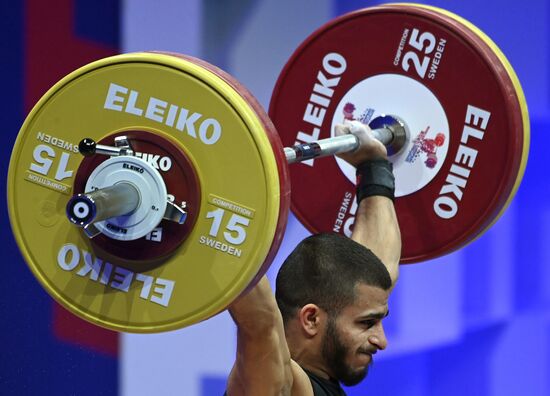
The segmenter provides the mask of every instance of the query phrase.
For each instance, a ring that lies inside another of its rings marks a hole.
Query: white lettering
[[[162,229],[161,227],[157,227],[148,234],[146,236],[146,240],[148,240],[156,242],[162,242]]]
[[[491,113],[487,111],[483,110],[471,105],[468,105],[465,122],[467,124],[477,126],[483,130],[486,130],[487,126]],[[462,142],[465,143],[467,142]]]
[[[455,200],[449,197],[445,196],[440,196],[435,200],[434,205],[434,209],[436,214],[441,218],[445,219],[449,219],[455,216],[458,211],[458,206]]]
[[[317,106],[315,106],[310,103],[308,103],[303,119],[304,121],[309,123],[320,127],[324,118],[326,111],[327,110]]]
[[[465,124],[461,137],[461,141],[463,144],[467,144],[468,142],[469,137],[473,137],[479,140],[482,140],[483,138],[484,133],[483,132],[479,130],[466,125]]]
[[[457,201],[461,201],[463,197],[467,182],[475,163],[479,150],[466,146],[471,136],[481,141],[483,138],[491,113],[468,104],[466,115],[466,123],[464,126],[461,137],[462,144],[458,147],[454,160],[446,179],[446,184],[442,186],[438,197],[434,202],[434,211],[440,218],[447,219],[453,218],[458,212],[459,208]],[[482,130],[471,127],[468,123],[481,128]],[[460,165],[466,166],[466,168]]]
[[[84,265],[76,274],[83,277],[89,274],[90,280],[97,281],[103,264],[102,260],[98,258],[94,258],[89,252],[83,250],[82,252],[84,257]]]
[[[199,243],[220,251],[236,257],[241,257],[242,254],[242,250],[235,247],[205,236],[199,236]]]
[[[325,55],[322,61],[323,70],[317,71],[317,80],[313,87],[313,91],[310,96],[309,102],[306,105],[303,118],[304,122],[312,126],[312,130],[309,134],[301,130],[297,133],[296,144],[306,143],[310,143],[319,139],[320,129],[324,121],[326,110],[329,106],[334,93],[334,89],[340,81],[342,75],[346,69],[347,63],[344,57],[340,54],[332,52]],[[310,166],[314,166],[314,159],[309,159],[300,163]]]
[[[138,273],[135,278],[138,282],[139,281],[143,282],[143,286],[141,291],[140,294],[140,298],[147,300],[149,299],[149,296],[152,284],[153,284],[154,278],[150,276]]]
[[[455,158],[455,163],[463,164],[469,166],[467,167],[471,168],[474,166],[475,160],[477,156],[478,151],[469,147],[462,145],[460,145],[458,149],[457,154]]]
[[[60,249],[57,256],[58,265],[65,271],[72,271],[77,267],[80,262],[81,257],[85,257],[83,265],[76,273],[76,275],[87,278],[91,281],[97,282],[104,285],[108,285],[115,289],[125,292],[129,292],[132,282],[137,281],[144,283],[139,294],[140,298],[147,300],[166,307],[168,306],[175,287],[175,282],[167,279],[157,278],[141,273],[135,273],[122,267],[118,267],[93,256],[92,254],[84,250],[80,250],[75,244],[65,244]],[[151,293],[151,288],[157,295]]]
[[[170,170],[172,165],[172,161],[171,158],[166,156],[162,157],[158,154],[143,153],[139,152],[135,152],[135,157],[141,158],[147,162],[153,167],[158,170],[166,172]]]
[[[186,128],[188,134],[196,139],[196,135],[194,123],[202,116],[200,113],[193,113],[189,117],[189,110],[182,108],[180,112],[176,128],[177,129],[183,132]]]
[[[63,140],[56,137],[53,137],[42,132],[38,132],[37,135],[37,140],[39,140],[56,146],[57,147],[61,148],[66,151],[77,153],[79,152],[78,146],[71,143]]]
[[[123,111],[123,105],[125,99],[123,96],[119,96],[120,93],[125,94],[128,92],[128,89],[122,86],[112,83],[111,82],[109,88],[103,108],[116,111]]]
[[[33,156],[35,163],[31,163],[30,170],[43,175],[47,175],[53,162],[50,158],[55,158],[55,153],[54,149],[46,145],[41,144],[35,147],[33,152]],[[46,154],[49,158],[43,157],[43,154]],[[35,164],[38,163],[39,165]]]
[[[160,170],[165,171],[165,172],[171,169],[172,163],[172,162],[171,158],[167,157],[162,157],[159,161],[159,166]]]
[[[159,285],[163,287],[156,287],[153,289],[153,293],[157,293],[161,296],[152,295],[150,301],[166,307],[168,306],[172,293],[174,288],[175,282],[161,278],[157,278],[156,285]]]
[[[111,263],[106,262],[104,265],[103,274],[102,272],[101,279],[98,281],[102,284],[107,285],[111,276],[112,271],[113,267]]]
[[[353,196],[351,192],[346,192],[340,207],[337,213],[337,215],[333,228],[333,232],[339,232],[344,222],[348,209],[350,205],[350,202]]]
[[[345,58],[341,55],[337,53],[329,53],[324,57],[323,62],[323,66],[326,71],[330,74],[335,75],[341,75],[346,69],[347,64]]]
[[[159,99],[152,97],[150,97],[148,105],[146,110],[145,117],[157,122],[162,123],[163,121],[164,112],[168,104],[168,103]]]
[[[337,86],[340,80],[340,77],[337,77],[330,79],[327,78],[322,71],[319,71],[317,77],[319,83],[315,83],[313,91],[317,93],[325,96],[331,98],[334,92],[332,88]]]
[[[104,104],[105,109],[128,113],[138,116],[142,116],[152,121],[165,124],[178,130],[185,133],[190,137],[200,139],[204,144],[211,145],[219,141],[222,135],[222,127],[218,120],[211,118],[206,118],[201,121],[200,120],[203,115],[197,112],[193,112],[188,109],[167,102],[161,99],[153,97],[149,97],[145,111],[138,106],[140,92],[112,83],[110,83]],[[331,67],[338,68],[332,64],[331,62]]]
[[[165,124],[168,126],[173,127],[176,117],[178,109],[179,109],[178,106],[172,104],[169,109]]]
[[[140,116],[143,114],[143,109],[136,107],[136,103],[138,98],[139,93],[137,91],[131,90],[129,96],[126,106],[124,111],[128,113]]]
[[[128,292],[134,273],[124,268],[116,266],[115,268],[113,280],[111,282],[111,287],[121,290],[125,292]]]
[[[80,258],[80,254],[77,247],[72,244],[67,244],[62,246],[58,253],[57,260],[58,264],[63,270],[68,271],[72,271],[78,265]],[[67,257],[70,256],[70,260],[68,262]]]
[[[207,145],[211,145],[217,142],[221,136],[221,126],[217,120],[210,118],[203,121],[199,127],[199,136],[201,141]],[[209,127],[211,131],[210,134],[208,133]]]
[[[466,180],[458,177],[450,173],[447,177],[445,181],[449,184],[444,185],[440,191],[440,195],[443,194],[447,194],[452,193],[458,200],[462,200],[463,193],[461,189],[465,188],[466,184]]]
[[[439,66],[443,58],[443,53],[445,49],[446,41],[445,39],[440,39],[438,45],[436,49],[436,53],[434,54],[434,58],[430,67],[430,71],[428,75],[428,78],[434,80],[438,71]]]
[[[56,180],[60,181],[64,179],[72,177],[73,173],[73,171],[67,171],[67,166],[70,156],[68,153],[63,152],[61,155],[60,161],[58,165],[55,177]]]

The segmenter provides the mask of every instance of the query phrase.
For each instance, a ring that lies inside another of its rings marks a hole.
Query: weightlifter
[[[382,321],[388,314],[388,297],[397,279],[401,248],[401,239],[393,204],[394,181],[385,146],[373,138],[368,127],[363,127],[357,134],[361,142],[359,149],[340,156],[356,168],[358,177],[357,197],[358,209],[351,239],[335,234],[322,234],[309,237],[302,241],[284,262],[277,276],[275,298],[265,275],[249,293],[239,298],[228,309],[237,326],[237,357],[227,383],[227,396],[248,395],[346,395],[339,384],[355,385],[364,379],[377,351],[385,349],[387,344]],[[336,129],[337,134],[351,133],[351,125],[338,125]]]

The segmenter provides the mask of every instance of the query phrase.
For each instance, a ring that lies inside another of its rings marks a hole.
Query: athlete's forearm
[[[382,196],[372,196],[361,200],[357,211],[352,238],[354,240],[366,246],[375,253],[386,266],[394,285],[398,277],[399,269],[399,263],[401,252],[401,241],[400,232],[392,200]]]

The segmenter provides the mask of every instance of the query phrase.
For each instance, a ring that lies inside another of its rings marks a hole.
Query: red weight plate
[[[191,231],[197,219],[198,210],[200,206],[200,187],[197,175],[192,164],[183,151],[166,138],[156,133],[141,131],[122,131],[104,138],[97,143],[113,146],[115,136],[127,136],[136,155],[145,160],[159,171],[166,185],[168,194],[174,198],[174,203],[180,205],[184,202],[188,213],[185,223],[181,225],[167,220],[162,220],[158,227],[145,237],[131,241],[119,241],[100,234],[92,239],[94,247],[104,254],[112,255],[124,261],[149,263],[164,259],[173,253],[186,238]],[[75,193],[84,192],[87,179],[96,167],[109,157],[99,155],[94,155],[83,160],[78,170],[75,180],[74,189]]]
[[[342,16],[317,30],[296,50],[279,77],[273,94],[269,112],[285,146],[331,137],[335,124],[350,118],[368,123],[378,116],[386,114],[399,116],[406,124],[408,142],[402,150],[391,157],[396,175],[396,207],[403,240],[402,263],[409,263],[431,259],[453,251],[471,241],[496,220],[515,192],[524,170],[527,154],[528,124],[523,94],[512,70],[494,44],[468,23],[436,9],[402,5],[386,5],[362,10]],[[291,165],[292,210],[311,232],[330,231],[351,235],[355,210],[355,179],[353,169],[338,158],[328,158]]]

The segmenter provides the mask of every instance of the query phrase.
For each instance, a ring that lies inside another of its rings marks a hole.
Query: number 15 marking
[[[249,225],[250,220],[242,216],[233,213],[230,218],[225,228],[227,231],[223,232],[224,239],[228,242],[234,245],[241,245],[246,239],[246,231],[245,227]],[[208,212],[206,216],[209,219],[213,219],[211,229],[210,227],[209,235],[213,237],[217,237],[223,219],[226,211],[220,208],[215,210]]]

